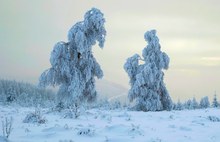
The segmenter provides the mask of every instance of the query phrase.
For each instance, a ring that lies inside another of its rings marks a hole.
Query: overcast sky
[[[50,67],[49,61],[50,55],[54,45],[59,41],[67,41],[67,33],[71,26],[77,22],[83,20],[84,13],[93,7],[99,8],[104,14],[106,21],[106,26],[107,34],[105,46],[103,50],[96,47],[93,48],[94,53],[104,72],[104,79],[129,87],[127,75],[123,69],[123,65],[126,59],[136,53],[142,54],[142,49],[147,45],[144,39],[144,34],[147,30],[156,29],[160,42],[163,51],[167,53],[171,60],[169,69],[165,73],[165,82],[171,97],[176,101],[179,97],[181,100],[194,97],[199,98],[207,95],[212,97],[215,90],[220,97],[220,0],[186,0],[182,1],[174,0],[130,0],[111,0],[107,1],[103,0],[67,0],[63,1],[59,0],[39,0],[35,1],[25,0],[0,0],[0,78],[29,82],[37,84],[38,78],[43,71]]]

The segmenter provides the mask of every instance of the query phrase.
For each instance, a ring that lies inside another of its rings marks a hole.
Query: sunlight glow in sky
[[[9,0],[0,2],[0,78],[20,80],[37,84],[39,75],[46,69],[50,67],[49,61],[50,55],[54,45],[59,41],[67,41],[67,33],[71,26],[82,19],[85,12],[93,7],[99,8],[103,12],[106,19],[106,26],[107,34],[105,46],[103,50],[96,47],[93,48],[94,53],[104,72],[104,79],[120,84],[128,88],[129,87],[127,75],[123,69],[123,65],[126,59],[136,53],[141,54],[143,48],[147,45],[144,39],[144,34],[147,30],[156,29],[160,42],[163,51],[167,53],[171,60],[169,69],[165,73],[165,83],[171,96],[175,101],[179,98],[182,100],[190,98],[194,96],[199,99],[203,96],[209,95],[212,99],[215,90],[220,97],[220,14],[220,0],[184,0],[186,1],[170,0],[163,1],[157,0],[152,1],[144,0],[131,1],[123,0],[113,0],[109,1],[97,0],[92,1],[84,0],[67,0],[63,1],[57,0],[40,0],[36,1],[22,0],[17,1]]]

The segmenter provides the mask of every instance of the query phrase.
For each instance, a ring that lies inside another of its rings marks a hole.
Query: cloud
[[[200,63],[205,66],[215,67],[216,66],[220,66],[220,57],[203,57],[200,59]]]
[[[220,57],[204,57],[202,58],[201,59],[201,60],[206,61],[213,61],[216,62],[214,61],[220,62]]]

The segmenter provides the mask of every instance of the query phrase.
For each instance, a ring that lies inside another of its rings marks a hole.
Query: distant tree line
[[[21,106],[28,107],[34,106],[33,107],[39,106],[44,107],[53,106],[57,105],[56,95],[53,91],[46,89],[39,88],[34,85],[27,83],[0,79],[0,103],[3,104],[17,104]],[[215,93],[212,102],[210,103],[208,96],[203,97],[199,102],[197,101],[195,97],[184,102],[181,102],[179,99],[175,104],[173,101],[173,110],[182,110],[186,109],[190,110],[197,109],[202,109],[206,108],[213,107],[215,108],[220,107],[220,103],[217,99],[217,95]],[[108,102],[107,99],[103,99],[105,100],[100,100],[95,103],[94,107],[102,108],[102,107],[110,109],[116,109],[130,107],[126,105],[126,106],[122,105],[120,101]]]
[[[180,110],[187,109],[191,110],[196,109],[203,109],[211,107],[218,108],[216,107],[220,107],[220,103],[218,102],[216,94],[215,94],[212,102],[210,103],[208,96],[206,96],[202,98],[201,98],[200,102],[197,102],[197,101],[194,96],[193,99],[190,99],[182,103],[179,99],[177,102],[178,103],[173,103],[173,110]]]
[[[8,80],[0,79],[0,103],[5,104],[15,103],[20,105],[23,106],[38,106],[45,107],[50,104],[50,105],[55,103],[55,98],[56,98],[55,94],[51,90],[41,89],[32,84],[14,81]]]

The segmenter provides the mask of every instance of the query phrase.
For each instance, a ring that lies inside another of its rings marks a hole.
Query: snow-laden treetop
[[[162,52],[161,51],[161,47],[159,43],[159,39],[156,35],[156,30],[150,30],[152,31],[147,31],[144,36],[145,39],[148,43],[147,47],[143,49],[142,53],[142,57],[143,55],[145,61],[148,62],[154,63],[158,69],[168,69],[169,65],[169,58],[166,53]]]
[[[84,21],[79,22],[74,25],[69,31],[68,34],[68,38],[69,42],[74,41],[75,41],[76,45],[78,45],[78,49],[77,47],[78,52],[82,53],[86,51],[91,51],[91,48],[93,44],[94,46],[97,40],[99,43],[99,47],[102,48],[104,47],[105,38],[106,34],[106,31],[104,27],[105,20],[103,16],[103,14],[99,9],[93,8],[87,12],[86,13],[84,17]]]

